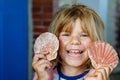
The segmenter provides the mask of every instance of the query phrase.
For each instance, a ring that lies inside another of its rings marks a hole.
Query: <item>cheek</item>
[[[64,45],[62,41],[60,39],[59,44],[59,51],[61,51],[64,47]]]
[[[66,44],[67,46],[68,40],[65,38],[59,38],[59,50],[60,52],[66,49]]]
[[[61,53],[64,48],[64,44],[62,39],[59,39],[59,53]]]
[[[90,46],[91,42],[90,40],[88,41],[84,41],[83,44],[86,49]]]

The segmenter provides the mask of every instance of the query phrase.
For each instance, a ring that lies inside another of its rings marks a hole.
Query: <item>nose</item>
[[[72,36],[71,39],[71,44],[76,45],[82,44],[81,43],[80,38],[77,36]]]

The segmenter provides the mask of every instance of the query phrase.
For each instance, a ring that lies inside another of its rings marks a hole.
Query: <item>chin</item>
[[[82,65],[83,63],[82,62],[74,61],[69,61],[68,65],[69,64],[71,66],[77,67]]]

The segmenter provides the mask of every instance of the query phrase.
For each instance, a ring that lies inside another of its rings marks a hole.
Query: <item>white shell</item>
[[[57,56],[57,51],[59,47],[59,42],[56,36],[53,34],[49,32],[46,32],[41,34],[40,33],[40,37],[39,35],[35,41],[34,48],[34,53],[41,53],[42,51],[46,51],[50,53],[51,54],[46,55],[46,56],[48,60],[52,60],[56,58]]]
[[[95,42],[90,46],[88,50],[88,54],[91,60],[92,64],[94,68],[99,68],[103,66],[112,66],[114,68],[117,66],[118,62],[118,57],[117,53],[113,47],[109,44],[106,42],[98,41],[96,42]]]

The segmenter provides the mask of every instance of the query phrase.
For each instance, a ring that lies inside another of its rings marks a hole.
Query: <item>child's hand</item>
[[[50,63],[51,62],[47,60],[45,56],[46,55],[40,54],[35,54],[33,58],[33,62],[32,63],[33,69],[34,69],[38,76],[38,80],[49,80],[50,78],[50,70],[52,66],[52,64]]]
[[[113,69],[110,65],[109,67],[102,67],[98,69],[94,69],[88,73],[88,74],[85,79],[86,80],[109,80],[109,76]]]

